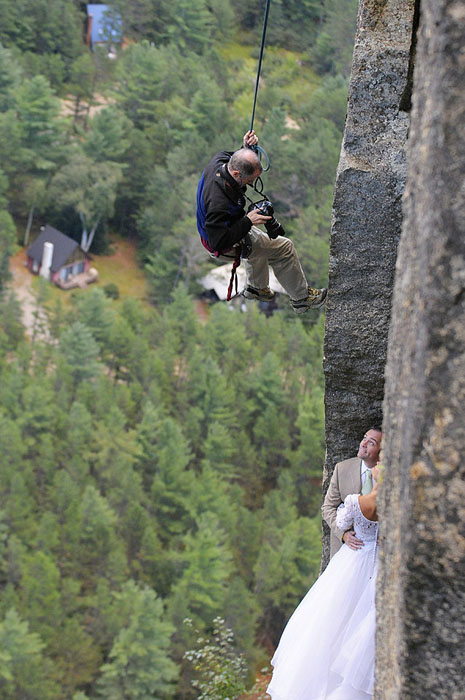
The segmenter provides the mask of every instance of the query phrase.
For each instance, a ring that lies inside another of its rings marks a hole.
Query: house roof
[[[51,272],[56,272],[64,265],[79,246],[77,242],[54,228],[47,224],[44,229],[27,250],[27,256],[31,258],[38,263],[42,263],[43,250],[45,242],[50,242],[54,245],[51,267]]]
[[[92,16],[91,37],[92,46],[96,43],[121,42],[122,38],[122,24],[120,16],[112,11],[107,4],[87,4],[87,15]]]

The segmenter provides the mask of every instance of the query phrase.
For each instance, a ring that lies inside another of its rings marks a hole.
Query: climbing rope
[[[267,0],[265,8],[263,25],[260,49],[257,69],[257,73],[255,85],[254,97],[250,127],[251,132],[253,128],[258,91],[264,48],[268,19],[270,4],[271,0]],[[270,160],[264,149],[260,146],[256,145],[252,148],[258,153],[260,160],[265,159],[266,166],[263,166],[264,173],[270,169]]]

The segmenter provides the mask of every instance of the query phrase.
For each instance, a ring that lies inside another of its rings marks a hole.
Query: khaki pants
[[[253,225],[248,235],[252,250],[248,258],[242,260],[247,276],[247,284],[258,289],[269,287],[269,266],[273,269],[275,276],[292,300],[300,300],[308,297],[308,284],[293,244],[291,240],[282,236],[273,239]],[[233,262],[235,258],[234,250],[217,257],[213,256],[215,260],[226,262]]]
[[[243,260],[247,275],[247,284],[258,289],[269,287],[269,266],[273,269],[275,276],[292,300],[300,300],[308,297],[308,284],[292,241],[285,237],[279,236],[275,239],[270,239],[268,235],[253,225],[249,233],[252,251],[248,258]]]

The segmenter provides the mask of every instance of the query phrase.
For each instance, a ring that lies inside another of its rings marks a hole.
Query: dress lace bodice
[[[371,542],[376,541],[378,534],[378,522],[371,521],[366,518],[361,511],[358,498],[359,494],[350,494],[345,498],[344,503],[339,506],[336,516],[336,524],[338,528],[343,531],[350,529],[353,524],[355,536],[365,542]]]

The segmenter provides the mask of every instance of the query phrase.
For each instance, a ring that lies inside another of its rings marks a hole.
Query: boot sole
[[[257,295],[246,290],[245,290],[241,293],[244,298],[253,300],[269,302],[275,299],[275,295],[265,297],[258,295]]]
[[[309,310],[314,309],[320,308],[326,301],[327,291],[326,291],[323,297],[320,301],[311,304],[307,303],[297,306],[296,306],[291,301],[291,305],[294,311],[299,314],[304,313]]]

